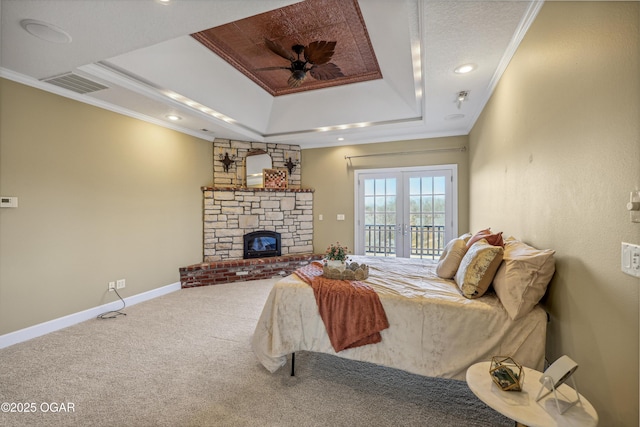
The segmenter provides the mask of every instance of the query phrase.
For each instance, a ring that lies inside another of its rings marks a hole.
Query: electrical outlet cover
[[[640,277],[640,246],[628,243],[622,242],[621,261],[621,266],[622,272],[636,277]]]

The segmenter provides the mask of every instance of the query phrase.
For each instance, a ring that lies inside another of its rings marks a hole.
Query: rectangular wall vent
[[[70,72],[64,74],[48,78],[40,79],[42,81],[67,89],[80,94],[85,94],[105,89],[109,88],[108,87]]]

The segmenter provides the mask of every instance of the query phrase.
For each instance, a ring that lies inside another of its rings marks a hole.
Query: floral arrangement
[[[347,255],[349,250],[347,246],[341,246],[339,242],[336,242],[336,244],[331,244],[327,249],[325,253],[325,260],[333,260],[340,261],[344,262],[348,260],[348,256]]]

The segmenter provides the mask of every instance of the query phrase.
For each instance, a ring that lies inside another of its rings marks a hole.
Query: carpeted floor
[[[262,280],[181,290],[125,309],[127,315],[108,320],[92,320],[19,344],[0,350],[0,426],[391,426],[514,426],[512,422],[481,403],[462,381],[428,378],[370,364],[344,360],[333,356],[302,352],[296,355],[296,377],[289,376],[288,366],[271,375],[257,362],[249,346],[253,330],[274,280]],[[7,408],[24,412],[6,412]]]

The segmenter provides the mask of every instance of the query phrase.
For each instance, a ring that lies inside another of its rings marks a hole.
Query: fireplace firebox
[[[281,236],[279,232],[264,230],[258,230],[244,235],[244,259],[282,256],[281,255]]]

